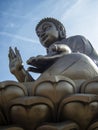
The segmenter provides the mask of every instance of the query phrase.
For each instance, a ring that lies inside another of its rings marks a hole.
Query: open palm
[[[10,46],[9,51],[9,55],[8,53],[9,60],[9,64],[10,72],[13,74],[17,73],[17,71],[21,70],[22,66],[23,68],[22,62],[23,64],[21,56],[18,49],[15,47],[15,52]]]

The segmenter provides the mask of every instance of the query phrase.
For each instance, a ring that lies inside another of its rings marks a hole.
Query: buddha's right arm
[[[11,73],[16,77],[19,82],[23,82],[34,81],[34,80],[31,76],[24,68],[23,63],[19,50],[15,47],[15,50],[13,50],[10,46],[9,51],[9,55],[8,53],[9,61],[9,68]]]
[[[23,68],[21,69],[14,72],[16,73],[13,74],[19,82],[27,82],[34,81],[34,80],[30,74],[27,72],[29,71],[27,71]]]

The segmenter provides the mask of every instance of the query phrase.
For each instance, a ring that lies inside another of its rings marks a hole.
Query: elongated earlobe
[[[63,31],[60,31],[60,37],[63,38],[65,37],[65,35]]]
[[[66,33],[64,27],[60,26],[59,27],[59,34],[61,38],[65,38],[66,37]]]

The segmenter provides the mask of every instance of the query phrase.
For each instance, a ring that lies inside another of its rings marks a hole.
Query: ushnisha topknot
[[[64,26],[61,22],[54,18],[48,17],[47,18],[43,18],[37,25],[35,29],[37,32],[37,28],[44,22],[50,22],[54,23],[57,29],[59,29],[59,27],[62,27],[63,34],[64,32],[66,37],[66,31]]]

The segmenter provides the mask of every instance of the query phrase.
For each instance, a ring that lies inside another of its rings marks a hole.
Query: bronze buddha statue
[[[30,66],[26,71],[22,63],[22,59],[19,52],[16,47],[14,51],[10,46],[9,53],[9,64],[10,72],[16,76],[18,82],[14,81],[6,81],[0,82],[0,130],[97,130],[98,128],[98,77],[97,58],[97,54],[93,48],[88,40],[82,36],[77,36],[66,38],[66,31],[62,23],[55,19],[51,18],[46,18],[41,20],[38,24],[36,28],[36,32],[42,45],[47,49],[47,55],[43,56],[42,55],[29,58],[27,62]],[[28,71],[31,71],[35,73],[41,73],[38,79],[34,80],[32,76],[30,75]]]

